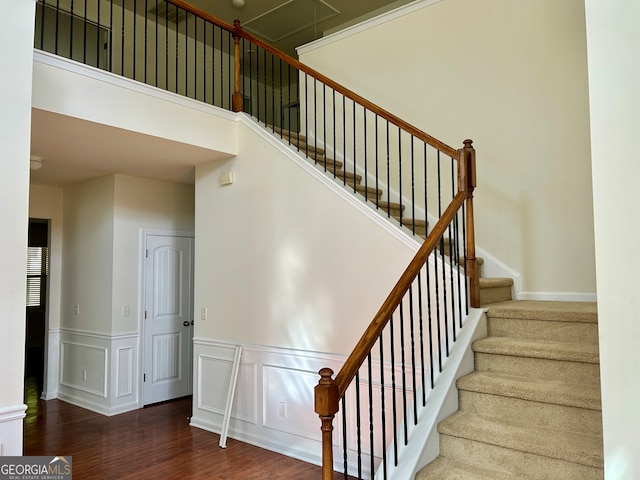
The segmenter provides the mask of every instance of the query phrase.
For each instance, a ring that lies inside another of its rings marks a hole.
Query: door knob
[[[188,326],[190,325],[190,322],[185,320],[184,322],[183,320],[183,326],[187,327]]]

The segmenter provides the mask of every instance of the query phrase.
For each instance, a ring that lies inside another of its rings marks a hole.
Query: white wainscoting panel
[[[343,362],[343,358],[315,352],[248,345],[243,345],[240,367],[229,428],[229,437],[249,443],[312,463],[321,464],[320,421],[314,410],[314,397],[313,390],[319,379],[318,370],[327,366],[337,371]],[[231,372],[235,345],[197,337],[194,341],[194,364],[195,374],[193,415],[190,424],[220,434]]]
[[[139,375],[140,369],[139,356],[140,352],[139,345],[140,338],[138,333],[126,334],[112,335],[110,339],[110,348],[113,353],[110,364],[110,376],[109,415],[114,415],[139,408]]]
[[[60,329],[56,328],[57,329],[49,329],[46,343],[47,367],[45,378],[44,389],[41,398],[44,400],[49,400],[57,398],[60,375],[59,363],[60,357]]]
[[[133,357],[133,347],[121,347],[116,350],[116,371],[117,375],[116,388],[116,397],[122,397],[130,395],[133,393],[133,377],[132,373]]]
[[[104,415],[113,415],[138,408],[139,334],[110,335],[67,329],[60,329],[59,349],[60,353],[59,381],[57,398]]]
[[[19,405],[0,407],[0,456],[23,456],[23,422],[27,405],[21,404]]]
[[[283,367],[274,365],[264,365],[263,370],[264,379],[263,383],[264,387],[263,403],[264,413],[264,421],[263,425],[267,428],[275,429],[288,433],[320,442],[321,434],[318,416],[311,407],[314,403],[314,388],[319,378],[317,372]]]
[[[107,389],[108,349],[103,346],[92,345],[64,339],[61,343],[61,385],[79,391],[102,397],[107,399]]]

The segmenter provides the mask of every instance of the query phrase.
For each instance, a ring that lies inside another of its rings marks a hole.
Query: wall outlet
[[[279,403],[279,415],[282,417],[286,418],[287,416],[287,403],[283,401]]]
[[[85,370],[82,371],[83,381],[86,381],[87,379],[87,371]]]
[[[208,309],[204,307],[202,308],[201,309],[201,320],[207,320],[208,316]]]
[[[74,311],[75,315],[79,315],[80,307],[79,309],[79,304],[75,304],[74,309]]]
[[[130,306],[128,305],[123,305],[122,310],[122,316],[129,316],[130,314]]]

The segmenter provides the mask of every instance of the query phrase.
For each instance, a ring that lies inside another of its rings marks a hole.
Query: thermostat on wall
[[[232,170],[227,172],[221,173],[218,179],[219,185],[229,185],[233,183],[233,174]]]

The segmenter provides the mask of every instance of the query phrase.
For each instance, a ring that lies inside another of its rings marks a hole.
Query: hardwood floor
[[[189,426],[192,399],[186,398],[111,417],[106,417],[58,400],[43,401],[28,392],[25,399],[28,407],[24,425],[24,455],[65,455],[73,457],[73,478],[77,480],[94,479],[197,479],[202,478],[227,480],[320,479],[320,467],[259,448],[228,438],[226,450],[219,448],[219,435]]]

